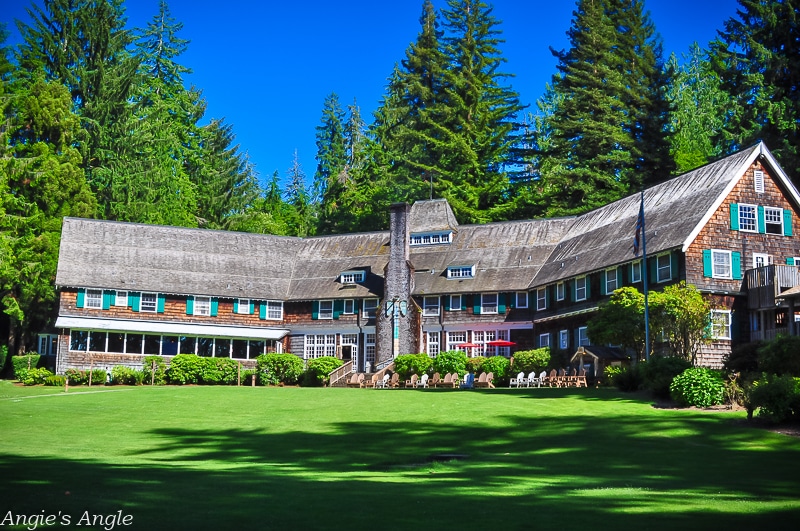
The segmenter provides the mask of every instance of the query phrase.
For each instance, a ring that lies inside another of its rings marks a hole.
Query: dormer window
[[[416,234],[412,234],[410,237],[410,245],[415,246],[429,245],[448,244],[452,241],[452,231],[443,231],[441,232],[436,232]]]
[[[350,284],[363,283],[365,279],[365,272],[362,270],[357,270],[355,271],[348,271],[342,272],[340,276],[340,280],[342,284]]]
[[[447,279],[455,279],[474,278],[475,274],[475,266],[473,265],[471,266],[452,266],[447,268]]]

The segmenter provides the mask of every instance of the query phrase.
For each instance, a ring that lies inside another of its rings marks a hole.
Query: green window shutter
[[[133,312],[139,312],[140,308],[141,292],[129,292],[128,297],[128,301],[131,308]]]
[[[624,268],[620,266],[620,267],[617,268],[617,287],[619,288],[623,286],[624,280]]]
[[[259,318],[263,320],[267,319],[266,318],[267,312],[267,303],[266,301],[262,301],[259,305]]]
[[[218,314],[218,298],[214,297],[211,298],[210,307],[210,316],[217,316]]]
[[[784,236],[793,236],[792,223],[792,211],[788,209],[783,209],[783,232]]]
[[[741,253],[737,252],[732,252],[731,256],[732,278],[738,280],[742,279],[741,262]]]
[[[678,273],[679,265],[679,255],[677,252],[673,252],[670,254],[671,266],[671,279],[678,279],[679,277]]]
[[[658,258],[654,257],[648,259],[648,284],[653,284],[657,282]]]
[[[238,313],[239,305],[239,299],[235,298],[233,301],[233,313],[236,314]]]
[[[480,294],[477,294],[473,295],[473,313],[478,316],[481,312],[481,296]]]
[[[334,300],[333,307],[333,318],[338,320],[340,316],[343,312],[344,308],[344,301],[342,300]]]
[[[319,301],[313,301],[312,304],[312,319],[316,321],[319,317]]]
[[[451,296],[449,295],[445,295],[444,300],[444,309],[445,311],[449,311],[451,309],[450,306]]]
[[[85,288],[79,288],[77,291],[76,304],[76,308],[83,308],[85,305]]]
[[[165,311],[165,295],[161,293],[160,292],[157,296],[157,313],[164,313]]]
[[[461,309],[462,311],[466,311],[467,309],[467,304],[466,295],[462,294],[461,297]]]
[[[762,234],[766,233],[765,226],[765,222],[764,207],[760,205],[757,208],[757,220],[758,232]]]
[[[516,300],[516,292],[511,292],[508,294],[509,300],[507,305],[509,309],[511,309],[515,308]],[[545,300],[547,301],[547,289],[545,286]],[[549,306],[548,302],[545,303]]]
[[[355,300],[354,301],[354,311],[357,315],[360,312],[361,308],[361,301],[357,299]]]
[[[501,314],[505,314],[506,312],[506,294],[504,293],[499,293],[498,296],[498,313]]]
[[[249,314],[252,315],[255,313],[255,302],[251,299],[250,298],[249,305]]]
[[[731,230],[738,231],[739,229],[739,221],[738,204],[734,203],[730,203],[730,214]]]
[[[591,298],[591,278],[588,274],[585,278],[586,292],[586,298],[587,300]]]
[[[786,264],[794,267],[795,263],[794,257],[787,257],[786,260]]]
[[[186,302],[186,314],[188,315],[192,315],[193,313],[194,301],[194,297],[192,296],[188,296]]]
[[[703,276],[709,278],[713,276],[712,262],[712,255],[710,249],[704,249],[703,252]]]
[[[112,297],[115,297],[115,291],[104,290],[102,300],[102,310],[106,310],[110,309]]]

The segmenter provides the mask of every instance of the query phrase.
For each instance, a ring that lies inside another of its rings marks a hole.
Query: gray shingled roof
[[[458,224],[454,214],[448,202],[444,199],[433,199],[435,200],[419,201],[415,202],[411,207],[409,217],[409,227],[410,233],[440,232],[457,229]]]
[[[644,195],[648,255],[684,246],[695,230],[719,204],[763,146],[759,144],[753,147],[697,169],[645,190]],[[640,207],[640,194],[635,194],[575,218],[563,238],[536,276],[533,285],[540,286],[634,260],[633,243],[636,221]]]

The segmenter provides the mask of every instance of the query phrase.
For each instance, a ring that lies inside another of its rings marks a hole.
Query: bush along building
[[[405,353],[465,350],[470,355],[510,355],[509,340],[517,350],[545,346],[562,351],[591,350],[585,324],[614,290],[625,285],[641,288],[645,268],[651,290],[683,280],[696,286],[711,302],[713,342],[705,347],[698,362],[718,367],[734,344],[795,332],[794,298],[789,296],[799,284],[800,242],[794,235],[800,207],[800,195],[765,145],[760,144],[645,190],[647,263],[633,253],[633,237],[640,206],[639,193],[577,217],[459,226],[445,199],[392,205],[390,231],[307,238],[297,238],[65,218],[56,283],[60,291],[56,369],[141,365],[144,355],[172,356],[181,353],[235,358],[250,366],[258,355],[268,352],[290,352],[304,359],[334,355],[353,362],[353,371],[370,371]]]

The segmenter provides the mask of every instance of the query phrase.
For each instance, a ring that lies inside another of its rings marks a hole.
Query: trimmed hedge
[[[747,400],[748,418],[752,418],[753,411],[757,409],[759,417],[774,423],[780,423],[795,418],[800,418],[800,378],[793,377],[788,375],[779,376],[771,374],[763,374],[761,379],[753,383],[747,394]]]
[[[395,372],[399,373],[401,379],[407,379],[413,374],[422,375],[429,372],[432,369],[434,360],[424,353],[406,354],[397,356],[394,361],[395,367]]]
[[[164,385],[167,383],[167,364],[161,356],[153,355],[149,356],[145,356],[143,362],[143,383],[145,384]]]
[[[450,373],[458,373],[460,377],[465,375],[467,371],[467,357],[465,353],[461,351],[447,351],[443,352],[440,352],[433,361],[433,371],[438,372],[442,375]]]
[[[289,385],[295,385],[304,372],[303,362],[298,356],[288,353],[272,353],[268,354],[263,354],[257,357],[257,365],[256,369],[258,376],[259,383],[262,385],[276,385],[280,384]]]
[[[343,365],[343,361],[335,357],[329,356],[325,356],[313,359],[308,362],[307,369],[303,376],[303,386],[314,387],[327,386],[329,382],[329,376],[332,371]]]
[[[15,380],[24,381],[27,377],[28,371],[37,368],[40,358],[40,354],[33,352],[27,354],[18,356],[12,356],[12,362]]]
[[[168,378],[171,383],[182,385],[189,384],[229,385],[236,384],[239,364],[236,360],[228,358],[209,358],[198,356],[194,354],[179,354],[174,357],[167,372]]]
[[[721,404],[724,402],[725,386],[723,379],[719,373],[710,369],[698,367],[693,367],[687,369],[675,377],[670,387],[671,396],[675,402],[682,406],[708,407]]]
[[[549,347],[542,347],[534,350],[520,351],[514,353],[512,367],[510,372],[513,374],[520,372],[528,373],[533,372],[539,373],[547,368],[551,361],[551,353]]]

